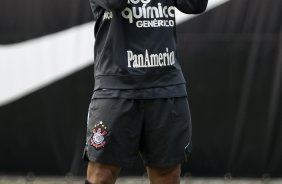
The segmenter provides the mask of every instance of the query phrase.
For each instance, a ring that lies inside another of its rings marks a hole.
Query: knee
[[[180,166],[181,165],[177,165],[177,166],[168,167],[160,168],[151,168],[153,167],[148,168],[148,172],[155,175],[162,176],[172,175],[175,176],[179,176],[181,171]]]
[[[90,181],[91,184],[113,184],[115,181],[113,174],[110,171],[106,170],[102,170],[98,169],[96,170],[87,176],[87,180]]]
[[[146,170],[148,170],[149,179],[150,179],[152,183],[179,183],[180,181],[181,168],[180,165],[177,165],[177,166],[161,168],[154,168],[150,167]]]
[[[87,172],[87,180],[92,184],[114,184],[118,176],[120,170],[118,167],[101,164],[94,162],[89,162]]]

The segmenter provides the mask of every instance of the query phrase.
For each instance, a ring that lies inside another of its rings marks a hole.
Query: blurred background
[[[218,177],[229,180],[233,178],[266,179],[268,180],[282,178],[282,0],[210,0],[208,9],[204,14],[197,16],[185,16],[177,11],[178,52],[186,79],[193,122],[193,154],[188,163],[183,165],[183,177],[194,178]],[[30,178],[37,176],[71,177],[85,177],[86,165],[81,159],[85,136],[87,112],[94,86],[93,67],[94,23],[88,0],[1,0],[0,5],[0,176],[8,177],[7,181],[13,176],[26,176]],[[126,176],[144,177],[145,170],[139,157],[133,168],[123,168],[121,175]]]

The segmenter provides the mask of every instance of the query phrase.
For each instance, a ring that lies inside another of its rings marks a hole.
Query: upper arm
[[[205,11],[207,6],[208,0],[175,0],[175,7],[181,11],[181,12],[189,14],[197,14],[201,13]]]
[[[109,11],[122,10],[126,7],[127,3],[127,0],[90,0],[92,4],[93,3],[94,3]]]

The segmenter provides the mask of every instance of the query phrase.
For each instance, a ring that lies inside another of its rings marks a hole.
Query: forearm
[[[176,8],[180,10],[181,12],[189,14],[199,14],[205,11],[207,6],[208,0],[175,0],[175,4]]]

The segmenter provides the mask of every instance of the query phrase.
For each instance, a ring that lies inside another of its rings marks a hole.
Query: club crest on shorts
[[[107,128],[103,123],[101,120],[100,122],[95,125],[93,131],[92,130],[93,135],[91,137],[90,142],[91,146],[96,147],[94,148],[99,149],[104,147],[106,143],[105,138],[104,136],[107,135],[108,131],[107,133]]]

